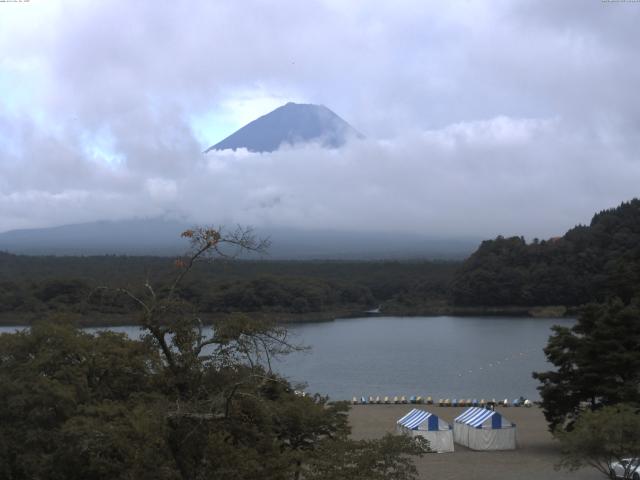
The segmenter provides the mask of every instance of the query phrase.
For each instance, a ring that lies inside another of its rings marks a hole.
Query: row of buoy
[[[440,399],[436,402],[430,397],[412,396],[408,398],[404,396],[396,396],[392,397],[386,396],[382,397],[378,396],[375,397],[371,396],[367,397],[363,396],[358,399],[357,397],[352,397],[352,404],[422,404],[433,405],[434,403],[442,407],[486,407],[490,406],[515,407],[531,407],[533,403],[529,400],[521,397],[517,398],[512,401],[508,399],[500,400],[493,399],[488,401],[484,399],[479,400],[475,399]]]
[[[506,357],[502,360],[494,360],[490,363],[479,366],[476,370],[470,369],[457,373],[457,377],[462,377],[467,374],[473,374],[483,370],[487,371],[491,368],[501,366],[501,364],[508,364],[507,362],[526,356],[531,352],[537,351],[537,349],[531,349],[520,352],[514,353],[511,355]]]

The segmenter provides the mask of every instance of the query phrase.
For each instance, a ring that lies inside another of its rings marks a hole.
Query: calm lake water
[[[287,326],[297,342],[311,347],[311,351],[293,354],[276,363],[274,367],[294,382],[307,382],[307,391],[327,394],[334,399],[350,399],[354,396],[430,395],[435,398],[515,398],[521,395],[530,399],[538,399],[537,384],[530,372],[550,369],[542,351],[555,324],[570,326],[575,322],[570,319],[554,319],[499,317],[369,317],[365,318],[337,320],[333,322],[294,324]],[[138,337],[138,327],[114,327],[113,330],[125,332],[133,337]],[[1,327],[0,332],[15,331],[15,327]]]

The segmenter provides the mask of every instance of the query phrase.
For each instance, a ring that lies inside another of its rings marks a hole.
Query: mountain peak
[[[253,152],[273,152],[285,144],[291,145],[309,142],[320,142],[324,147],[337,148],[345,144],[350,137],[362,138],[362,135],[344,120],[324,105],[302,104],[288,102],[269,113],[254,120],[220,142],[205,151],[244,148]]]

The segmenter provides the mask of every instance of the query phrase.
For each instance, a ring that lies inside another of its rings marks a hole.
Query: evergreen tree
[[[640,404],[640,299],[636,299],[626,306],[619,298],[604,304],[591,304],[584,309],[576,324],[570,328],[556,326],[547,346],[544,350],[548,360],[557,368],[553,371],[537,372],[532,375],[543,384],[539,387],[545,416],[552,429],[569,427],[584,409],[595,410],[603,406],[624,403]]]

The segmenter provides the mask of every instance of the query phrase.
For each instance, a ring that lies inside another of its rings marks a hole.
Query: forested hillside
[[[451,298],[455,305],[559,305],[574,306],[618,296],[626,303],[640,291],[640,200],[634,199],[615,208],[601,211],[594,216],[589,226],[577,226],[569,231],[562,237],[544,241],[535,240],[527,245],[523,237],[499,238],[483,242],[477,251],[467,259],[457,273],[451,287]]]
[[[290,318],[310,318],[319,313],[318,319],[333,315],[356,314],[381,304],[387,314],[449,314],[514,312],[504,308],[557,305],[574,306],[618,296],[626,303],[640,291],[640,200],[635,199],[616,208],[602,211],[594,216],[589,226],[577,226],[558,238],[527,243],[522,237],[498,238],[484,242],[466,262],[392,261],[363,262],[351,261],[221,261],[196,265],[188,281],[181,285],[181,296],[193,304],[194,308],[205,314],[247,313],[288,314]],[[140,291],[147,280],[160,288],[172,279],[176,271],[174,259],[162,257],[110,256],[64,257],[37,257],[0,253],[0,321],[5,323],[14,321],[27,322],[47,314],[70,312],[82,315],[88,323],[110,321],[116,316],[126,316],[135,310],[132,301],[125,296],[98,287],[123,287]],[[489,307],[495,310],[473,310],[472,307]]]

